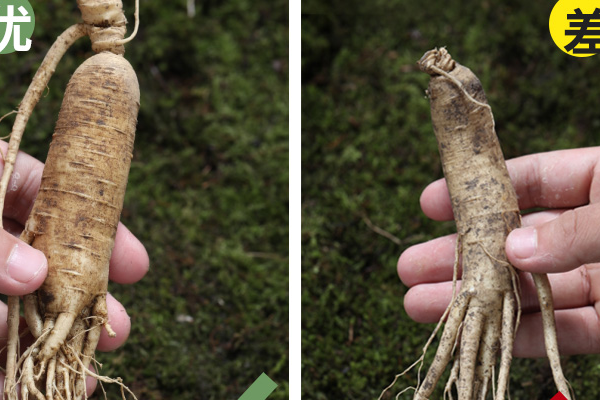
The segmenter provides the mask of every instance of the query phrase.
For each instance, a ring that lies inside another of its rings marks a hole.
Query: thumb
[[[516,268],[535,273],[555,273],[569,271],[587,263],[600,262],[600,204],[594,204],[567,211],[556,218],[539,225],[516,229],[508,235],[506,243],[506,252],[508,259]]]
[[[28,245],[4,230],[0,229],[0,293],[8,295],[21,295],[33,292],[41,285],[46,277],[48,268],[46,258],[42,252]]]

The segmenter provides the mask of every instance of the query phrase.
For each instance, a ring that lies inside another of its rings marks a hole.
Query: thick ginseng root
[[[419,62],[420,69],[431,75],[428,94],[430,100],[432,119],[458,233],[457,256],[462,255],[462,280],[460,291],[454,296],[447,312],[448,316],[435,357],[422,383],[416,389],[413,399],[424,400],[431,396],[440,377],[451,360],[455,357],[449,382],[445,387],[444,396],[451,396],[454,385],[460,400],[485,400],[491,387],[495,387],[494,400],[502,400],[508,397],[509,372],[514,340],[520,317],[520,300],[518,273],[508,261],[504,249],[506,238],[510,231],[520,226],[520,216],[516,194],[512,185],[495,132],[493,116],[480,82],[469,69],[456,63],[445,49],[435,49],[426,53]],[[557,387],[567,398],[571,397],[560,367],[553,316],[550,287],[545,275],[536,275],[534,279],[538,291],[544,324],[546,347]],[[498,356],[500,356],[497,381],[493,382]]]
[[[455,381],[459,400],[484,399],[490,387],[496,386],[496,399],[503,399],[507,386],[491,384],[498,350],[504,362],[498,373],[498,382],[506,382],[511,359],[512,339],[519,318],[515,305],[519,299],[517,273],[508,262],[504,250],[504,243],[509,232],[521,224],[517,201],[494,129],[494,121],[480,83],[470,70],[454,62],[444,48],[426,53],[420,61],[421,69],[433,75],[428,90],[431,105],[432,119],[450,195],[459,237],[463,273],[460,291],[457,296],[466,300],[453,303],[450,315],[462,315],[460,319],[447,321],[434,361],[427,375],[415,394],[415,399],[428,399],[451,358],[450,350],[456,345],[459,361]],[[502,341],[507,336],[511,336],[510,344]],[[457,338],[461,326],[461,336]]]
[[[102,381],[122,384],[120,380],[100,376],[89,370],[102,328],[111,336],[115,335],[108,322],[106,299],[109,262],[123,201],[131,157],[139,104],[139,89],[135,73],[123,56],[125,43],[135,35],[138,25],[138,4],[136,0],[136,23],[134,31],[128,39],[124,39],[126,19],[123,13],[121,0],[77,0],[84,21],[70,28],[55,42],[35,76],[24,98],[14,125],[0,185],[0,212],[23,131],[32,111],[62,55],[73,42],[84,35],[90,36],[93,49],[99,54],[89,59],[75,72],[66,91],[45,167],[39,192],[21,239],[44,252],[48,260],[48,277],[39,290],[24,297],[24,313],[30,332],[36,340],[17,360],[19,337],[19,298],[9,297],[7,363],[4,393],[7,399],[16,400],[19,382],[21,399],[35,398],[42,400],[87,398],[85,380],[88,375]]]
[[[41,288],[24,299],[24,312],[32,333],[38,340],[19,361],[21,374],[12,381],[21,383],[21,398],[33,397],[40,399],[85,399],[85,377],[90,375],[105,381],[116,381],[98,376],[88,370],[103,327],[110,334],[114,334],[108,323],[106,300],[110,256],[122,207],[132,153],[139,100],[139,91],[136,76],[128,62],[120,55],[104,52],[90,58],[77,69],[68,85],[46,162],[38,195],[22,236],[35,248],[42,250],[48,259],[49,273]]]

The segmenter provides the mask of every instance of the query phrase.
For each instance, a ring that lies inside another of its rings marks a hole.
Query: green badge
[[[33,33],[35,25],[35,15],[32,7],[27,0],[2,0],[0,3],[0,54],[8,54],[17,51],[28,51],[31,47],[31,37]]]
[[[265,373],[262,373],[256,380],[244,393],[238,400],[265,400],[273,391],[277,386]]]

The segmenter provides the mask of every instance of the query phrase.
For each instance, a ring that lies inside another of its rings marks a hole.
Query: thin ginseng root
[[[379,400],[396,384],[397,380],[419,364],[417,386],[405,388],[395,396],[398,398],[408,390],[415,390],[414,399],[428,399],[448,364],[458,350],[459,354],[454,360],[449,379],[444,389],[444,397],[449,396],[452,400],[452,386],[454,385],[461,390],[462,398],[484,399],[490,385],[495,386],[493,378],[494,373],[495,355],[498,350],[498,331],[503,343],[501,354],[500,370],[498,378],[498,392],[494,391],[494,399],[504,399],[508,376],[515,332],[520,316],[518,280],[514,269],[512,293],[506,293],[502,299],[502,312],[491,320],[485,320],[477,309],[469,313],[469,306],[475,301],[473,292],[462,291],[457,295],[456,290],[462,245],[459,236],[457,240],[452,282],[453,292],[451,301],[423,348],[421,356],[403,372],[397,375],[391,384],[382,391]],[[420,376],[426,353],[445,321],[444,328],[436,354],[425,379],[421,382]],[[477,398],[472,392],[475,387]],[[471,356],[477,353],[477,359]],[[463,332],[467,326],[468,332]]]
[[[90,369],[91,362],[95,365],[97,370],[101,369],[101,364],[97,362],[92,355],[84,355],[83,360],[78,349],[84,340],[85,335],[95,331],[99,332],[104,322],[100,321],[90,328],[83,330],[62,347],[57,356],[49,361],[47,368],[40,367],[37,371],[33,360],[39,353],[41,345],[50,333],[53,325],[47,324],[41,335],[36,340],[19,358],[16,364],[16,368],[20,373],[13,389],[19,384],[21,385],[21,398],[25,399],[31,396],[41,400],[47,399],[38,389],[37,383],[45,372],[47,376],[46,385],[46,393],[56,392],[62,398],[61,392],[65,394],[65,400],[75,399],[74,394],[79,392],[84,394],[84,398],[89,397],[84,384],[87,376],[91,377],[99,381],[101,386],[105,383],[116,384],[121,387],[121,394],[123,399],[129,394],[133,399],[137,400],[136,396],[123,382],[121,378],[113,378],[99,374]],[[71,379],[71,373],[82,378],[75,381]],[[106,392],[102,389],[105,400],[107,397]],[[56,377],[60,378],[57,385]],[[84,385],[80,388],[76,385]]]
[[[396,395],[397,398],[408,390],[417,390],[420,385],[420,376],[424,361],[425,356],[429,347],[435,338],[451,310],[453,309],[457,301],[456,290],[461,252],[461,240],[460,235],[457,239],[455,249],[455,260],[453,266],[452,293],[452,297],[450,302],[436,326],[427,341],[422,350],[422,354],[417,360],[401,373],[397,374],[391,384],[386,387],[379,396],[378,400],[381,400],[386,392],[394,386],[399,378],[409,372],[417,365],[419,365],[417,376],[417,387],[410,387],[406,388]]]
[[[424,400],[431,396],[438,381],[454,357],[449,379],[444,388],[444,397],[453,397],[452,388],[456,388],[459,400],[485,400],[490,388],[495,400],[503,400],[508,397],[509,375],[513,347],[521,312],[519,278],[516,270],[507,260],[504,246],[508,233],[521,225],[518,203],[495,132],[494,118],[480,82],[469,69],[455,62],[445,49],[435,49],[426,53],[419,62],[420,68],[432,76],[428,90],[433,124],[457,228],[458,237],[453,277],[453,293],[451,302],[425,346],[423,355],[409,369],[423,362],[425,352],[445,319],[445,324],[435,356],[423,381],[419,377],[413,399]],[[553,311],[551,290],[546,275],[534,275],[544,327],[545,344],[556,386],[568,399],[573,398],[560,366]],[[462,280],[460,291],[456,294],[457,267],[459,255],[462,259]]]
[[[456,351],[460,352],[455,359],[445,391],[451,395],[451,386],[455,385],[459,393],[459,399],[484,399],[492,382],[496,354],[500,347],[501,359],[497,391],[494,398],[503,399],[507,382],[515,331],[518,324],[517,302],[518,290],[517,280],[513,278],[512,292],[505,293],[497,302],[499,313],[485,313],[481,310],[490,303],[481,304],[476,291],[470,290],[462,290],[455,301],[449,306],[450,312],[434,359],[425,380],[417,387],[414,399],[427,399],[431,395],[436,384]],[[454,276],[453,285],[457,284]]]

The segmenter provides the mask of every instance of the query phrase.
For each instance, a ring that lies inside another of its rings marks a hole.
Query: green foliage
[[[129,286],[110,284],[110,292],[125,305],[132,318],[132,332],[124,348],[98,357],[107,376],[122,376],[140,399],[237,399],[263,371],[279,385],[269,399],[288,399],[288,297],[288,206],[287,2],[233,0],[225,2],[206,1],[196,2],[196,16],[187,16],[186,1],[165,2],[142,0],[139,35],[126,46],[126,56],[138,74],[141,90],[141,102],[135,151],[122,220],[147,247],[151,262],[150,273],[139,283]],[[17,107],[34,72],[54,39],[67,27],[81,20],[75,1],[31,1],[37,15],[32,51],[2,56],[0,80],[4,92],[0,103],[0,115]],[[92,53],[87,37],[70,49],[52,79],[25,132],[22,149],[44,161],[65,86],[71,74]],[[0,135],[8,133],[14,117],[8,117],[0,125]],[[133,27],[133,1],[125,1],[126,14]],[[109,398],[118,398],[118,387],[106,385]]]
[[[554,3],[464,1],[458,6],[437,0],[426,3],[397,1],[331,1],[326,3],[308,0],[303,2],[302,31],[302,290],[303,399],[374,399],[402,371],[418,358],[434,326],[416,324],[404,313],[402,299],[406,289],[398,280],[395,269],[397,257],[410,245],[454,231],[452,222],[430,222],[419,209],[419,194],[426,185],[442,175],[425,92],[430,77],[416,69],[416,61],[430,48],[446,46],[455,59],[470,68],[480,77],[494,111],[497,130],[507,159],[535,152],[597,144],[600,118],[595,105],[600,94],[599,56],[579,60],[562,53],[551,40],[547,22]],[[549,399],[556,393],[546,360],[514,360],[510,390],[513,398]],[[596,384],[600,375],[598,356],[578,356],[564,359],[565,373],[580,398],[597,398],[600,393]],[[416,370],[402,377],[384,399],[390,399],[402,389],[416,384]],[[393,241],[377,233],[372,225],[394,235]],[[431,398],[442,398],[440,391]]]

